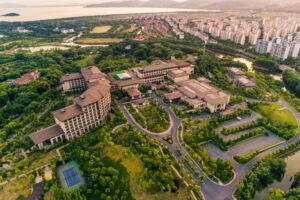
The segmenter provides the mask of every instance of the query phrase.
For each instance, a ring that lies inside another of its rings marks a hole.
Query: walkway
[[[178,133],[178,129],[182,122],[182,120],[176,117],[172,110],[170,109],[169,105],[165,104],[161,98],[151,93],[151,97],[156,99],[164,108],[169,115],[172,121],[173,125],[169,132],[167,134],[163,135],[152,133],[146,130],[139,125],[130,114],[123,104],[119,101],[118,103],[125,115],[128,121],[128,123],[133,125],[139,130],[146,135],[157,139],[167,147],[173,154],[176,159],[181,162],[186,169],[193,175],[199,186],[201,186],[203,194],[206,200],[229,200],[234,199],[232,195],[235,190],[237,183],[243,179],[245,175],[249,172],[255,163],[259,160],[263,158],[270,153],[286,147],[299,141],[300,139],[299,126],[300,128],[300,116],[298,112],[289,104],[285,100],[280,100],[279,104],[291,110],[295,116],[297,120],[298,124],[298,133],[295,137],[288,141],[280,145],[274,147],[260,154],[245,165],[241,165],[236,163],[234,165],[236,176],[229,184],[225,185],[212,181],[201,169],[198,165],[189,154],[186,150],[180,143]],[[199,174],[205,177],[203,183],[195,173],[189,166],[188,162],[192,162],[195,167],[202,173]],[[172,145],[161,139],[167,135],[172,135],[173,143]],[[249,120],[252,121],[260,116],[252,116],[253,118]],[[227,152],[223,152],[225,157],[226,153]],[[180,155],[183,153],[185,156]],[[181,154],[178,153],[180,150]]]

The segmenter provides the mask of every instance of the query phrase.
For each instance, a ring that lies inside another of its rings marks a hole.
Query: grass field
[[[81,60],[75,61],[74,63],[79,66],[82,67],[90,66],[94,66],[95,64],[95,57],[97,56],[93,55],[89,55],[85,57]]]
[[[288,124],[292,125],[296,127],[297,127],[297,121],[295,117],[292,112],[288,109],[284,109],[281,105],[275,104],[267,104],[261,103],[256,107],[255,111],[267,118],[275,124],[281,125]]]
[[[131,153],[129,149],[119,145],[108,145],[104,150],[104,155],[105,155],[110,158],[121,163],[127,170],[129,174],[130,178],[130,188],[132,195],[136,198],[141,192],[140,183],[142,180],[144,168],[142,163],[140,159],[133,154]]]
[[[124,41],[124,39],[116,38],[82,38],[76,41],[79,43],[86,44],[109,44],[118,43]]]
[[[130,177],[130,190],[134,198],[138,200],[150,200],[154,199],[163,200],[172,200],[174,199],[183,200],[190,195],[187,189],[181,188],[178,192],[178,194],[163,192],[161,192],[154,194],[149,191],[145,189],[148,181],[144,177],[143,173],[144,171],[144,167],[142,162],[139,157],[138,157],[131,152],[130,149],[120,145],[112,144],[106,147],[103,151],[104,155],[119,163],[125,167]]]
[[[95,34],[99,34],[108,32],[112,27],[113,26],[96,26],[98,27],[94,27],[90,32],[90,33]]]
[[[0,192],[0,200],[13,200],[18,199],[19,196],[26,196],[30,195],[30,188],[31,184],[28,178],[29,177],[24,177],[16,180],[17,181],[10,182],[7,184],[3,185],[3,189]]]
[[[132,33],[133,32],[138,28],[136,24],[131,24],[129,29],[124,30],[120,33]]]

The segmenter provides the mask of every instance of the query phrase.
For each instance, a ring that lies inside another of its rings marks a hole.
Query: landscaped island
[[[9,17],[20,16],[20,14],[18,13],[7,13],[0,16]]]
[[[162,106],[158,104],[155,100],[150,100],[149,102],[142,106],[137,106],[134,104],[126,104],[127,108],[131,114],[140,125],[144,128],[152,132],[156,133],[160,133],[166,131],[170,126],[170,120],[168,115]]]

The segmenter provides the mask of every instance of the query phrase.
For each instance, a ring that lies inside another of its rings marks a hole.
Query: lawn
[[[76,41],[79,43],[86,44],[109,44],[118,43],[124,41],[124,39],[116,38],[82,38]]]
[[[0,200],[13,200],[18,199],[19,196],[26,196],[30,195],[30,191],[31,185],[30,181],[27,177],[23,177],[16,180],[17,181],[10,182],[7,184],[3,185],[3,189],[1,190],[0,191]]]
[[[110,25],[106,26],[98,26],[93,28],[90,32],[90,33],[95,34],[99,34],[108,32],[112,27],[113,26],[108,26]]]
[[[297,121],[295,117],[292,112],[288,109],[281,106],[282,105],[265,103],[261,103],[257,105],[254,110],[268,119],[275,124],[282,125],[288,124],[297,127]]]
[[[129,29],[124,30],[120,33],[131,33],[137,30],[138,26],[135,24],[131,24]]]
[[[85,57],[81,60],[74,62],[75,64],[81,67],[92,66],[96,65],[95,64],[95,57],[97,56],[93,55],[89,55]]]
[[[129,148],[122,147],[124,146],[113,144],[115,145],[108,145],[104,150],[104,155],[105,155],[115,161],[120,162],[127,170],[129,174],[130,178],[130,188],[132,195],[136,198],[142,193],[143,193],[140,182],[141,183],[142,182],[144,169],[143,164],[139,157],[130,152]]]
[[[145,189],[144,185],[147,185],[147,181],[144,177],[143,173],[145,169],[141,160],[137,155],[134,155],[130,149],[116,144],[110,144],[105,148],[103,152],[104,156],[108,157],[114,161],[119,163],[125,167],[130,177],[130,190],[134,198],[138,200],[149,200],[153,199],[164,200],[172,200],[174,199],[183,200],[190,195],[186,188],[180,188],[177,194],[165,192],[159,192],[154,195],[149,191]]]

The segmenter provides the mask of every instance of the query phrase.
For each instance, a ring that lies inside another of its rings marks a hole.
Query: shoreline
[[[152,14],[175,13],[185,13],[218,12],[222,12],[218,10],[196,9],[191,9],[169,8],[153,8],[145,7],[147,8],[135,7],[93,7],[71,6],[63,7],[29,7],[7,8],[0,8],[0,13],[16,12],[20,14],[20,16],[8,17],[10,18],[2,17],[0,15],[0,22],[29,22],[40,21],[59,20],[79,18],[90,17],[100,17],[121,16],[143,14]],[[32,13],[37,13],[33,16]],[[49,12],[44,12],[47,10]]]

